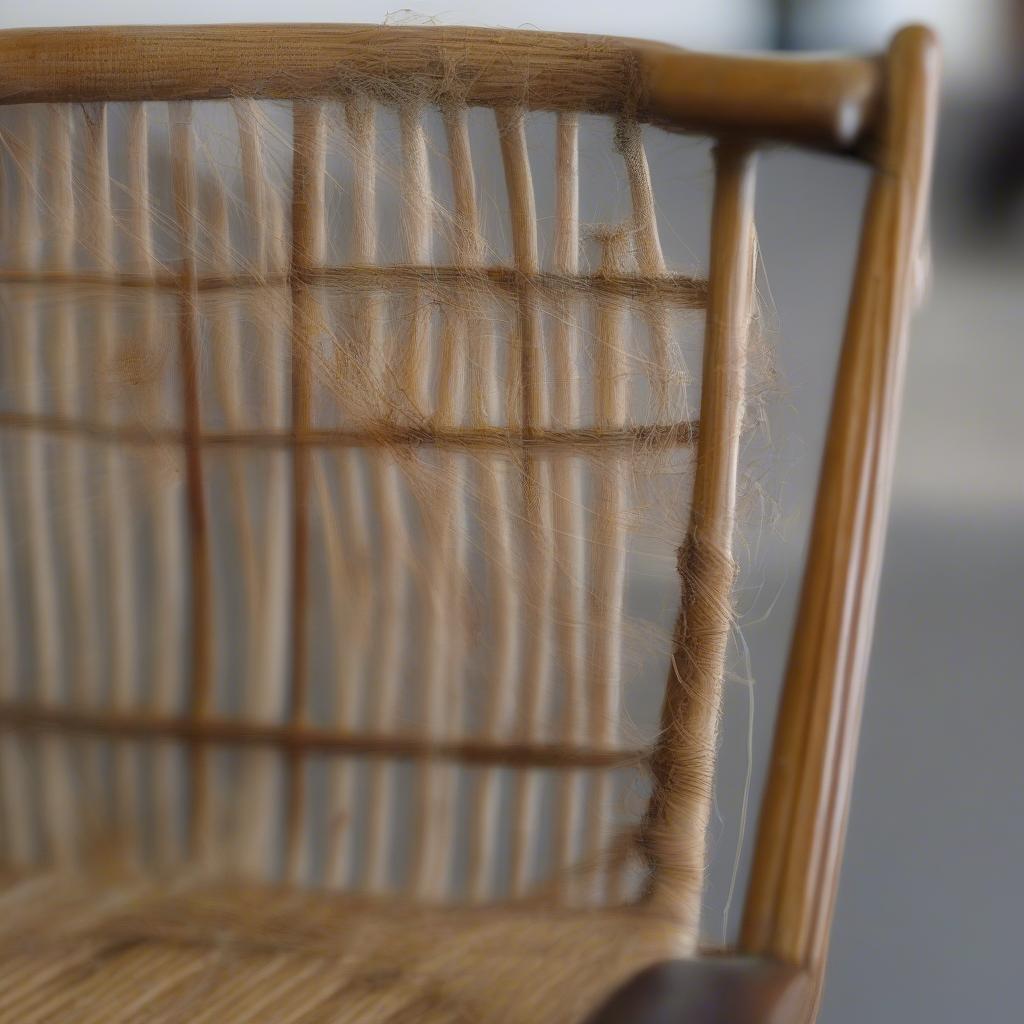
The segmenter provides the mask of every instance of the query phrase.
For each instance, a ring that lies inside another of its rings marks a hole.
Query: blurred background
[[[286,11],[266,0],[178,0],[172,7],[147,0],[38,0],[0,6],[0,27],[84,24],[301,20],[474,24],[642,36],[693,48],[879,50],[897,25],[919,19],[939,30],[945,53],[945,91],[933,203],[931,288],[914,325],[891,521],[854,799],[821,1021],[825,1023],[1008,1021],[1015,1015],[1019,923],[1024,913],[1024,745],[1019,741],[1024,712],[1024,372],[1024,4],[1007,0],[638,0],[489,0],[451,5],[429,0],[400,9],[366,0],[293,0]],[[705,929],[712,942],[735,935],[753,837],[753,817],[740,843],[741,808],[748,767],[748,704],[753,694],[750,807],[757,808],[801,573],[812,497],[867,177],[865,168],[832,158],[777,152],[763,157],[758,200],[769,338],[774,350],[779,381],[770,403],[773,461],[763,486],[775,510],[748,538],[734,676],[728,689],[719,796]],[[725,913],[737,848],[741,849],[735,900],[726,921]]]

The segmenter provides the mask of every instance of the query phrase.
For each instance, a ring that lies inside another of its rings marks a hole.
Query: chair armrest
[[[749,957],[729,956],[673,961],[652,965],[624,984],[587,1020],[585,1024],[777,1024],[803,1021],[812,1001],[814,989],[812,978],[806,971],[774,961]]]

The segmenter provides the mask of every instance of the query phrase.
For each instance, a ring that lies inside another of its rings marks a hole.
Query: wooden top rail
[[[368,89],[386,103],[414,92],[432,102],[461,101],[473,105],[498,106],[516,102],[533,109],[626,113],[674,129],[785,140],[832,151],[856,151],[871,134],[878,118],[882,73],[877,61],[859,58],[796,58],[707,55],[643,41],[592,36],[474,28],[355,25],[220,25],[177,27],[99,27],[0,31],[0,103],[87,101],[203,100],[239,95],[267,99],[290,99]]]

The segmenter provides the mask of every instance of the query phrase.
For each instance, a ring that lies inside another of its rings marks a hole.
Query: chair
[[[3,235],[0,239],[0,645],[2,1020],[423,1021],[810,1020],[818,1000],[841,855],[888,502],[908,319],[923,236],[936,103],[937,46],[924,28],[902,30],[884,57],[800,60],[702,55],[630,40],[467,29],[348,26],[15,30],[0,34]],[[756,149],[771,143],[826,150],[873,166],[799,610],[738,949],[700,954],[698,926],[734,565],[732,546],[755,293],[754,174]],[[662,244],[645,126],[715,139],[707,279],[677,271]],[[633,573],[676,560],[683,599],[668,637],[633,630]],[[629,695],[633,653],[649,647],[669,681],[647,734]],[[579,182],[601,167],[614,173],[626,213],[587,231]],[[550,193],[535,183],[539,137],[550,141]],[[581,159],[580,139],[594,130],[610,141],[601,160]],[[495,158],[504,195],[483,194],[487,155]]]

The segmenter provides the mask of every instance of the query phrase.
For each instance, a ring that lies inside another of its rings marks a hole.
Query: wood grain
[[[864,225],[823,462],[803,591],[784,689],[742,931],[741,948],[750,953],[769,954],[820,970],[825,958],[846,825],[889,504],[915,264],[922,244],[936,118],[938,57],[936,38],[924,28],[909,28],[896,35],[887,57],[886,120]]]
[[[354,25],[219,25],[215,26],[107,27],[8,30],[0,34],[0,103],[101,100],[114,101],[224,98],[231,96],[284,99],[343,94],[358,86],[373,86],[387,99],[389,81],[407,95],[411,88],[432,101],[453,100],[488,106],[516,104],[532,109],[628,113],[666,126],[715,134],[725,132],[798,142],[831,150],[852,150],[871,136],[878,114],[881,74],[877,61],[854,58],[816,60],[698,54],[650,42],[593,36],[473,28]]]

